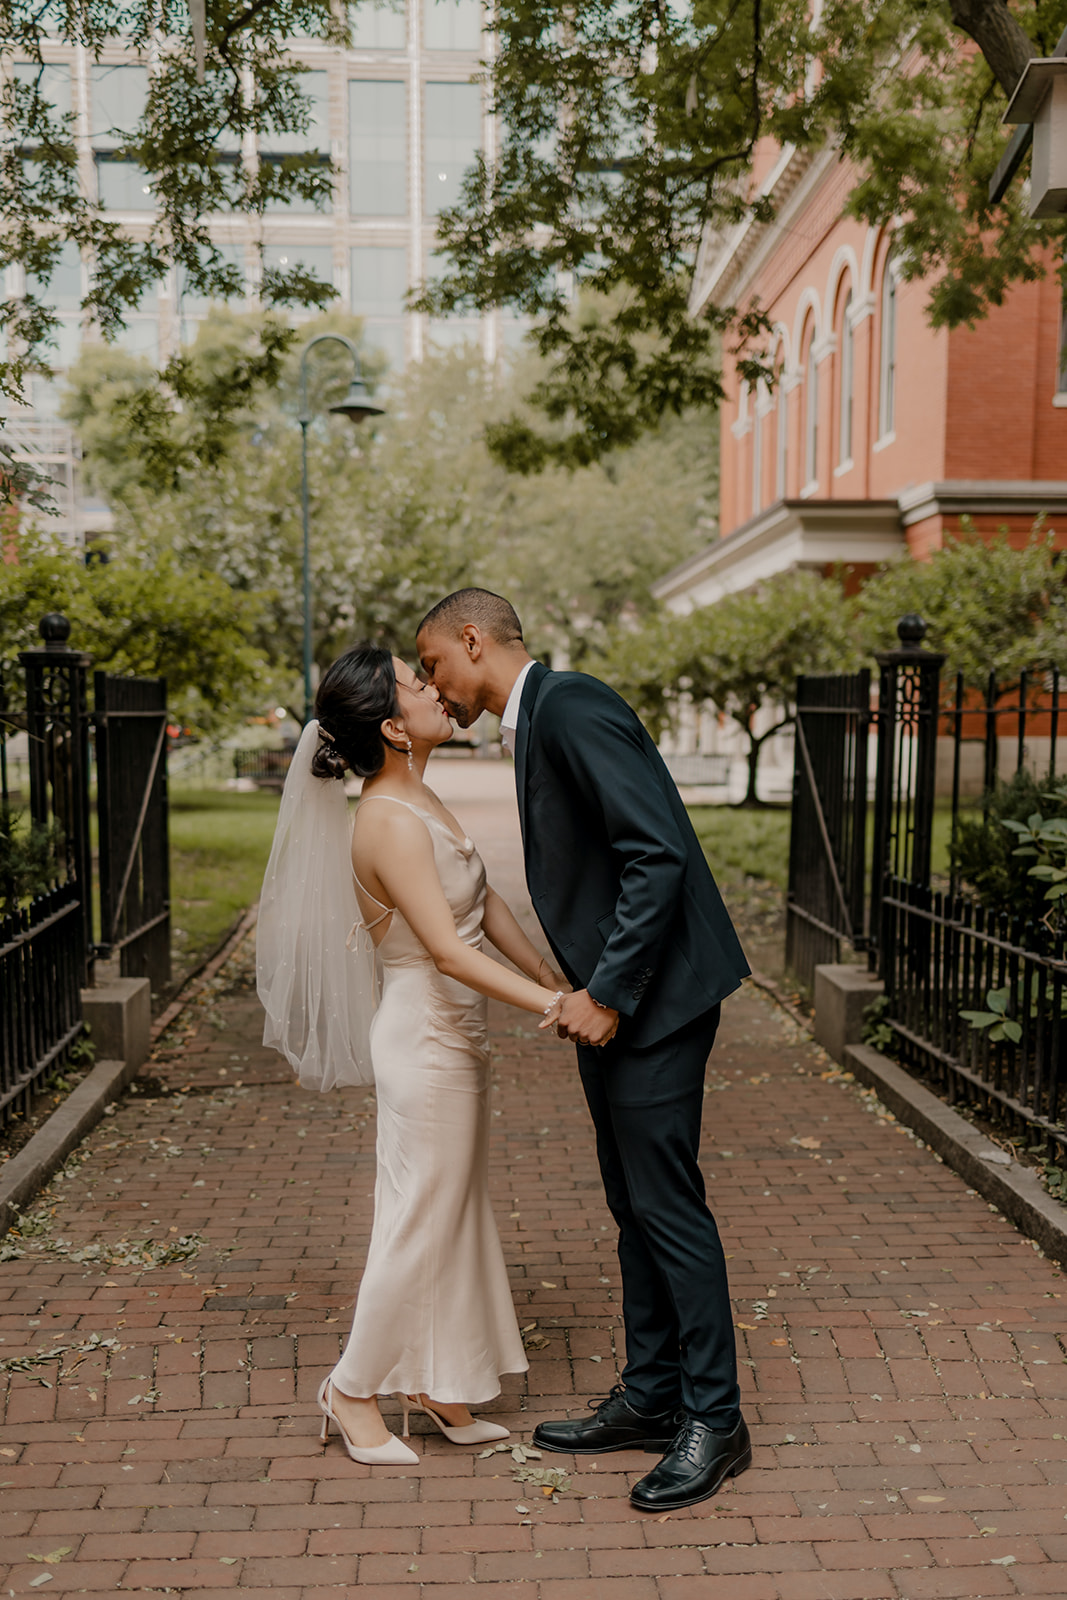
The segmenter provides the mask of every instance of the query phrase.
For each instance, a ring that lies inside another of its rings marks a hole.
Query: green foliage
[[[929,624],[925,645],[946,655],[944,676],[960,671],[968,684],[984,689],[991,671],[1003,681],[1036,664],[1067,665],[1067,597],[1064,557],[1039,519],[1022,549],[1013,546],[1005,532],[988,541],[967,529],[923,561],[900,560],[887,566],[863,588],[858,603],[859,625],[865,646],[871,650],[897,646],[896,623],[905,612],[917,612]]]
[[[783,573],[681,618],[660,614],[639,629],[620,627],[595,668],[627,698],[658,734],[684,701],[708,702],[735,722],[748,740],[749,761],[748,804],[755,804],[759,751],[766,740],[792,720],[797,675],[850,670],[859,659],[853,635],[852,608],[838,581],[801,570]],[[757,715],[768,707],[781,713],[757,732]]]
[[[182,721],[200,730],[226,724],[247,707],[263,677],[264,659],[249,643],[257,608],[213,572],[179,564],[172,551],[157,551],[149,563],[128,554],[87,568],[77,553],[51,546],[37,534],[16,532],[8,545],[14,559],[0,563],[0,668],[7,667],[9,709],[17,715],[21,673],[13,671],[19,650],[39,647],[38,621],[46,612],[61,611],[72,624],[71,645],[90,654],[96,669],[167,678],[170,711]]]
[[[224,299],[244,292],[241,276],[212,241],[207,219],[230,213],[261,217],[271,203],[298,198],[318,207],[328,203],[335,177],[330,159],[321,153],[247,157],[249,136],[302,135],[308,128],[311,110],[299,82],[302,64],[291,55],[291,40],[302,35],[343,44],[348,35],[345,11],[326,0],[273,0],[269,6],[238,0],[215,0],[207,10],[203,49],[197,47],[185,1],[99,0],[42,5],[36,0],[1,0],[0,31],[6,49],[30,70],[4,75],[0,91],[0,119],[5,134],[0,159],[4,226],[0,231],[0,272],[15,263],[28,274],[27,293],[0,303],[0,329],[6,337],[0,367],[0,394],[19,400],[26,372],[44,370],[58,320],[48,304],[48,284],[66,241],[74,242],[90,265],[90,284],[82,306],[110,338],[146,292],[177,265],[196,294]],[[85,191],[79,169],[74,120],[49,102],[40,71],[54,38],[78,45],[95,61],[115,36],[126,38],[132,56],[153,60],[147,102],[137,128],[125,132],[117,157],[140,165],[151,184],[156,211],[145,236],[134,236],[106,218]],[[269,304],[322,305],[335,291],[298,267],[288,272],[271,267],[265,273],[260,296]]]
[[[97,1047],[92,1037],[90,1026],[85,1024],[81,1032],[69,1047],[66,1054],[70,1064],[77,1066],[91,1066],[95,1063]],[[56,1080],[55,1087],[64,1089],[70,1086],[61,1080]]]
[[[1003,826],[1019,841],[1011,854],[1016,860],[1034,862],[1028,869],[1028,878],[1044,885],[1045,919],[1050,927],[1057,928],[1063,924],[1063,900],[1067,892],[1067,813],[1067,786],[1062,781],[1046,798],[1059,808],[1059,814],[1048,817],[1036,810],[1023,822],[1009,818],[1004,819]]]
[[[960,1017],[969,1022],[975,1030],[986,1032],[992,1042],[1010,1041],[1017,1044],[1022,1038],[1022,1027],[1020,1022],[1009,1016],[1009,1007],[1012,997],[1011,987],[987,990],[986,999],[987,1009],[983,1011],[963,1009],[959,1013]]]
[[[1037,921],[1049,910],[1042,885],[1029,871],[1029,860],[1020,856],[1016,848],[1015,830],[1024,827],[1031,815],[1043,813],[1062,823],[1067,821],[1067,793],[1048,793],[1044,785],[1023,769],[1008,782],[999,783],[984,797],[980,815],[960,813],[951,852],[954,869],[986,908],[1007,912],[1026,921]]]
[[[420,304],[437,314],[510,303],[536,319],[535,343],[550,365],[531,393],[542,418],[505,411],[491,429],[493,448],[513,466],[532,471],[552,460],[574,466],[602,457],[668,413],[713,405],[720,396],[720,340],[728,327],[741,348],[743,376],[760,370],[767,326],[759,308],[709,301],[697,317],[689,313],[694,267],[704,233],[714,240],[740,221],[772,221],[773,202],[750,185],[752,156],[761,140],[812,150],[834,143],[858,171],[850,207],[874,225],[895,228],[902,272],[932,280],[930,315],[936,324],[970,323],[1003,298],[1010,283],[1036,277],[1062,248],[1064,221],[1032,222],[1024,214],[1021,180],[997,208],[987,205],[987,183],[1009,136],[999,120],[1026,57],[1049,53],[1067,17],[1064,0],[1045,0],[1010,12],[1000,1],[944,6],[912,0],[830,0],[820,9],[798,0],[749,7],[723,0],[682,7],[627,0],[573,6],[568,0],[500,0],[491,13],[490,88],[504,131],[498,150],[468,173],[461,203],[440,218],[439,236],[451,261],[449,273],[427,290]],[[989,59],[970,48],[964,29]]]
[[[417,621],[441,594],[471,581],[515,595],[533,647],[579,664],[621,614],[639,615],[651,605],[649,586],[667,567],[698,549],[714,486],[713,436],[702,418],[673,420],[630,450],[573,475],[555,468],[530,481],[514,478],[489,455],[485,427],[520,390],[532,361],[519,373],[490,368],[470,347],[431,357],[387,387],[387,416],[355,431],[346,419],[328,416],[328,406],[345,393],[351,369],[345,352],[328,344],[315,349],[310,364],[309,485],[315,655],[322,666],[357,637],[375,637],[409,653]],[[302,648],[302,578],[298,351],[281,353],[276,373],[260,372],[224,418],[211,397],[227,372],[248,370],[262,339],[263,317],[215,310],[182,360],[188,398],[180,407],[149,367],[119,352],[87,352],[72,373],[67,412],[78,428],[89,478],[115,509],[117,546],[148,564],[161,554],[216,575],[258,607],[255,642],[282,675],[292,673]],[[359,321],[336,312],[302,326],[301,339],[329,330],[358,338]]]
[[[895,1045],[896,1033],[886,1014],[889,1007],[889,998],[883,994],[877,996],[864,1010],[862,1022],[861,1039],[862,1043],[885,1054],[890,1053]]]
[[[44,892],[57,880],[57,864],[63,851],[64,839],[62,832],[55,824],[45,827],[32,822],[24,815],[0,806],[0,918],[5,917],[32,898]]]

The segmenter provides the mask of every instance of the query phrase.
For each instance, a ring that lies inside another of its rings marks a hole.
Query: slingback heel
[[[318,1403],[323,1416],[320,1442],[325,1446],[328,1440],[331,1421],[336,1428],[351,1459],[362,1464],[375,1465],[403,1465],[418,1464],[419,1456],[393,1435],[382,1445],[375,1447],[360,1447],[353,1443],[332,1407],[332,1384],[328,1378],[323,1381],[318,1392]]]
[[[499,1441],[510,1437],[510,1431],[502,1426],[482,1419],[474,1419],[470,1424],[459,1426],[450,1426],[428,1405],[417,1398],[402,1393],[395,1395],[403,1411],[403,1438],[409,1438],[409,1416],[412,1411],[420,1412],[427,1416],[451,1443],[459,1445],[474,1445]]]

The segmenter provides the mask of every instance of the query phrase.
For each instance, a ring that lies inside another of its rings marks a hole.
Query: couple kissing
[[[722,1004],[749,969],[676,787],[644,726],[616,692],[586,674],[552,671],[528,656],[517,614],[506,599],[474,587],[445,597],[426,615],[416,634],[421,673],[377,646],[356,646],[328,667],[290,769],[263,891],[257,937],[257,980],[266,1015],[264,1042],[283,1051],[306,1087],[375,1083],[378,1123],[373,1230],[347,1344],[319,1393],[324,1443],[333,1424],[352,1459],[376,1465],[415,1463],[407,1420],[418,1410],[454,1444],[471,1446],[507,1437],[508,1430],[470,1412],[500,1394],[500,1374],[527,1369],[488,1193],[489,1064],[485,1006],[491,997],[540,1016],[540,1027],[574,1042],[608,1204],[618,1226],[626,1352],[622,1381],[587,1416],[540,1423],[532,1438],[538,1449],[586,1455],[637,1449],[662,1457],[630,1492],[636,1508],[661,1512],[702,1502],[751,1463],[751,1445],[741,1412],[725,1259],[698,1161],[705,1070]],[[501,718],[501,737],[513,758],[528,889],[551,955],[539,952],[489,883],[475,845],[423,779],[431,751],[487,711]],[[403,1439],[388,1431],[378,1396],[396,1395],[403,1417]],[[352,825],[343,780],[349,771],[364,780]],[[487,942],[512,964],[507,968],[484,951]]]

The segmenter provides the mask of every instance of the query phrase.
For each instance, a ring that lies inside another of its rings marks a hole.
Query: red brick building
[[[969,515],[983,532],[1006,526],[1022,539],[1042,511],[1067,538],[1067,385],[1063,297],[1057,275],[1013,289],[1004,305],[975,327],[934,331],[926,318],[927,285],[903,281],[895,269],[891,234],[842,215],[856,173],[832,151],[780,150],[768,143],[761,152],[754,183],[777,204],[773,223],[744,222],[703,242],[694,283],[693,310],[708,300],[764,308],[773,324],[772,353],[777,382],[749,387],[727,355],[721,425],[720,538],[656,585],[658,595],[679,612],[708,603],[778,571],[798,566],[827,570],[840,561],[854,567],[857,580],[885,559],[929,554]]]

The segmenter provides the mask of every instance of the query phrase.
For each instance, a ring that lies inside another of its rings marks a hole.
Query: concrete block
[[[114,978],[103,984],[81,992],[84,1020],[90,1029],[97,1057],[123,1061],[134,1070],[146,1060],[150,1046],[151,1010],[150,982],[145,978]]]
[[[815,967],[814,1005],[815,1009],[813,1032],[816,1040],[833,1059],[843,1064],[848,1046],[861,1043],[864,1013],[873,1000],[884,992],[884,984],[860,965],[836,964],[820,964]]]

